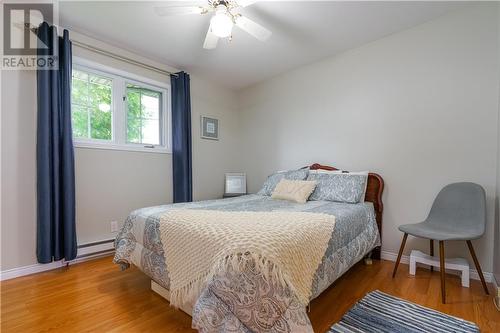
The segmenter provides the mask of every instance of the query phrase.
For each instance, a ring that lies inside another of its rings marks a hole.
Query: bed
[[[366,256],[376,259],[380,258],[381,233],[383,205],[381,198],[384,185],[382,178],[377,174],[369,173],[365,201],[355,204],[326,201],[309,201],[304,204],[272,199],[271,197],[254,194],[234,198],[158,206],[140,209],[131,213],[124,224],[115,241],[115,263],[120,264],[124,270],[131,264],[135,265],[152,279],[152,290],[169,299],[170,278],[159,230],[162,216],[173,209],[208,210],[227,212],[307,212],[325,214],[335,216],[335,228],[329,237],[327,249],[313,277],[310,294],[310,301],[318,296],[351,267]],[[180,308],[193,317],[192,326],[202,332],[313,332],[304,304],[298,301],[296,295],[288,288],[264,277],[254,266],[250,266],[243,271],[221,273],[212,277],[193,302]],[[333,167],[313,163],[309,170],[338,170]]]

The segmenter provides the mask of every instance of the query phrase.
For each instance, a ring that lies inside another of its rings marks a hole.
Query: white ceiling
[[[195,15],[175,17],[158,17],[152,7],[159,5],[178,5],[184,3],[200,3],[200,1],[138,2],[121,2],[111,1],[91,2],[65,1],[60,3],[60,21],[62,26],[153,59],[210,79],[230,88],[240,89],[264,80],[299,66],[319,60],[433,19],[467,4],[454,2],[352,2],[316,1],[263,1],[240,10],[241,13],[271,30],[274,35],[266,42],[260,42],[237,28],[233,29],[233,41],[220,40],[216,50],[204,50],[202,46],[209,23],[210,15]]]

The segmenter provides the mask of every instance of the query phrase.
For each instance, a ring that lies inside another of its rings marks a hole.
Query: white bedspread
[[[335,217],[327,214],[303,212],[232,212],[208,210],[173,210],[161,215],[159,226],[160,235],[170,276],[171,305],[178,307],[187,303],[194,303],[208,281],[215,275],[225,271],[243,272],[249,261],[255,263],[257,269],[264,277],[285,288],[289,287],[303,305],[307,305],[311,296],[314,275],[324,256],[335,225]]]

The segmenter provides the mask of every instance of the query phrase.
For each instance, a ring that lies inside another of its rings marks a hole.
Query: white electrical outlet
[[[118,222],[116,221],[111,221],[110,224],[111,228],[111,232],[118,232]]]

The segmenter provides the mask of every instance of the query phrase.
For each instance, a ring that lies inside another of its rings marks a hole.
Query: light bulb
[[[212,33],[221,38],[229,37],[231,35],[233,24],[233,20],[229,15],[225,6],[220,6],[217,9],[216,14],[212,17],[211,22],[211,27]]]

